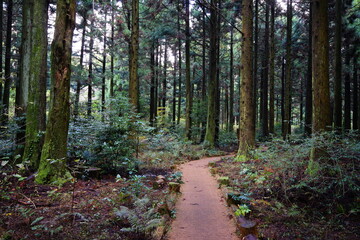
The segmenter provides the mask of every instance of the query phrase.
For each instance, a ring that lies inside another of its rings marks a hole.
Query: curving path
[[[222,157],[211,157],[189,162],[180,166],[183,176],[182,195],[176,205],[176,218],[172,224],[172,228],[169,234],[169,240],[237,240],[239,239],[235,233],[236,229],[234,222],[230,219],[225,199],[223,198],[216,181],[209,172],[208,163],[212,161],[218,161]]]

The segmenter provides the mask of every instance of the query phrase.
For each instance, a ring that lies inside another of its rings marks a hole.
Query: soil
[[[168,240],[215,240],[223,239],[232,240],[239,239],[236,233],[236,227],[231,215],[226,206],[226,201],[223,197],[216,181],[210,174],[208,166],[209,162],[219,161],[222,157],[211,157],[189,162],[180,166],[180,170],[182,171],[184,184],[181,187],[182,195],[178,201],[176,207],[176,218],[172,224],[172,228],[169,234]]]

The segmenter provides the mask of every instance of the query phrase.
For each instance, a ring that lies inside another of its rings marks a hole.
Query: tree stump
[[[254,221],[249,220],[243,217],[244,216],[239,216],[237,219],[237,223],[240,230],[241,236],[242,237],[245,239],[254,239],[252,238],[244,238],[247,237],[249,235],[257,236],[257,231],[256,226],[257,228],[257,223]]]
[[[169,191],[173,193],[180,193],[180,184],[175,182],[169,182]]]

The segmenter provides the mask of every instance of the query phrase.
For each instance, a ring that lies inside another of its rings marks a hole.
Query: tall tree
[[[136,112],[139,112],[139,91],[138,68],[138,59],[139,37],[139,0],[132,0],[132,4],[131,37],[130,49],[129,70],[129,94],[130,102],[134,108]]]
[[[258,82],[258,58],[259,46],[258,42],[259,28],[259,0],[255,0],[255,12],[252,14],[255,14],[255,18],[254,35],[254,51],[253,62],[254,60],[253,69],[253,74],[254,82],[253,80],[254,96],[254,104],[255,110],[254,108],[255,121],[255,125],[258,117],[257,113],[258,91],[258,86],[257,88]]]
[[[4,78],[3,77],[3,0],[0,0],[0,79]],[[3,109],[2,111],[3,97],[3,85],[1,80],[0,82],[0,124],[1,124]]]
[[[191,94],[192,90],[192,86],[190,76],[190,17],[189,4],[189,0],[185,0],[185,8],[186,12],[185,21],[185,33],[186,37],[185,44],[185,62],[186,68],[185,72],[186,90],[186,103],[185,130],[186,138],[191,140],[192,115],[191,117],[192,111],[192,98]]]
[[[288,139],[290,134],[291,134],[291,110],[292,82],[291,78],[292,64],[292,57],[291,53],[292,41],[292,0],[287,0],[287,17],[286,40],[286,71],[285,78],[284,101],[284,115],[283,124],[284,122],[283,131],[283,137],[284,139]]]
[[[5,53],[5,80],[3,98],[3,112],[2,125],[6,125],[9,119],[9,108],[10,98],[11,76],[11,49],[12,43],[11,39],[12,29],[13,6],[13,0],[8,0],[7,5],[7,17],[6,32]]]
[[[150,65],[151,75],[150,94],[150,125],[153,126],[154,126],[155,121],[156,103],[155,93],[156,85],[155,80],[156,76],[155,67],[155,42],[156,41],[152,40],[150,52]]]
[[[358,122],[359,116],[359,104],[358,102],[359,96],[358,97],[359,92],[359,88],[358,90],[359,84],[358,86],[357,65],[357,59],[358,55],[356,53],[353,58],[353,128],[354,130],[358,130],[359,128]]]
[[[261,98],[260,105],[260,112],[261,132],[261,136],[266,138],[269,134],[268,121],[268,79],[269,75],[268,74],[269,70],[268,65],[269,67],[269,4],[265,1],[265,23],[264,46],[264,52],[262,60],[261,79],[261,85],[260,92],[261,90],[260,100]]]
[[[166,100],[167,82],[167,63],[168,59],[167,50],[168,52],[167,48],[168,44],[166,38],[164,44],[165,45],[164,54],[164,72],[162,88],[162,107],[166,107]]]
[[[239,148],[238,155],[241,156],[248,155],[250,150],[254,148],[255,142],[255,121],[254,108],[253,75],[252,77],[253,71],[252,67],[253,61],[252,57],[253,37],[253,4],[252,0],[242,0],[242,26],[243,40],[241,48],[241,70],[240,103],[240,115],[239,138]]]
[[[310,2],[309,5],[309,24],[308,29],[309,27],[308,34],[309,38],[308,41],[307,68],[306,85],[305,116],[305,125],[304,129],[307,136],[310,136],[312,132],[312,79],[312,6],[312,2]]]
[[[329,83],[329,48],[328,25],[328,0],[313,0],[312,29],[312,57],[313,101],[313,117],[312,130],[315,135],[330,129],[331,121],[330,96]],[[314,161],[325,155],[323,151],[315,145],[311,153],[311,160]]]
[[[71,71],[71,59],[73,31],[75,26],[76,4],[76,0],[57,0],[55,28],[54,36],[51,48],[51,75],[52,85],[51,104],[49,112],[49,117],[46,129],[45,140],[42,151],[40,165],[36,179],[36,183],[46,183],[61,184],[69,180],[71,176],[66,167],[67,149],[67,141],[70,111],[69,110],[70,81]]]
[[[349,36],[347,36],[345,40],[345,60],[344,65],[345,63],[346,69],[344,79],[344,115],[343,119],[344,125],[343,123],[344,130],[350,130],[351,128],[351,81],[350,77],[351,73],[351,65],[350,67],[351,59],[351,50]]]
[[[273,134],[275,133],[274,130],[275,108],[275,90],[274,92],[275,86],[275,12],[276,0],[271,0],[270,6],[271,6],[270,35],[270,53],[269,74],[269,85],[270,83],[269,90],[269,132]]]
[[[22,34],[20,51],[19,76],[16,86],[15,112],[17,120],[17,124],[19,129],[16,134],[17,154],[23,155],[25,140],[26,121],[25,116],[26,112],[26,108],[28,101],[29,79],[30,70],[31,46],[31,32],[30,32],[32,24],[31,22],[32,10],[33,5],[32,0],[24,0],[22,7]]]
[[[208,102],[207,119],[206,132],[204,141],[205,145],[210,147],[214,147],[215,143],[216,127],[216,111],[217,91],[216,87],[217,75],[217,45],[218,23],[217,21],[218,17],[217,10],[217,6],[218,0],[211,0],[210,17],[210,36],[209,69],[208,92]]]
[[[101,99],[101,107],[102,117],[102,121],[104,121],[105,117],[105,103],[106,85],[106,59],[107,35],[107,30],[106,26],[107,22],[107,4],[104,4],[104,24],[103,43],[103,51],[102,70],[102,79],[101,92],[102,90]]]
[[[30,165],[33,170],[38,169],[43,141],[43,133],[46,127],[46,90],[47,68],[47,31],[48,9],[48,0],[37,0],[32,2],[33,6],[33,15],[31,31],[31,41],[30,48],[31,54],[29,72],[29,82],[28,103],[26,115],[26,141],[24,153],[24,160],[30,161]]]
[[[232,132],[234,127],[234,77],[233,70],[234,66],[233,61],[234,63],[233,50],[233,41],[234,29],[235,28],[231,27],[230,34],[230,64],[229,75],[230,81],[229,88],[229,124],[228,131]]]
[[[335,11],[336,11],[335,34],[335,66],[334,71],[335,69],[334,88],[334,108],[333,112],[334,128],[338,130],[342,129],[342,57],[341,53],[342,43],[341,45],[342,39],[342,0],[336,0],[336,7]]]
[[[93,59],[94,35],[94,26],[95,16],[94,9],[93,7],[91,15],[90,32],[89,54],[88,73],[88,77],[87,81],[88,89],[87,109],[87,116],[90,117],[91,117],[92,113],[92,87],[94,75],[93,72]]]
[[[177,120],[177,124],[180,124],[181,113],[182,85],[182,62],[181,45],[182,45],[180,36],[179,38],[178,36],[178,60],[179,76],[178,89],[179,87],[178,94],[178,105]],[[178,14],[177,17],[177,33],[179,37],[180,35],[181,30],[180,17],[182,12],[182,8],[180,3],[183,1],[179,0],[178,0],[177,5]]]

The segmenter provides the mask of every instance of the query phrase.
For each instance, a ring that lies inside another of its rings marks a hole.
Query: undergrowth
[[[261,144],[253,153],[253,159],[243,162],[236,162],[232,159],[224,160],[220,166],[220,174],[230,177],[232,191],[244,197],[242,202],[252,209],[251,215],[261,222],[260,227],[262,236],[266,239],[285,239],[298,237],[308,239],[327,239],[331,238],[340,239],[347,237],[360,237],[360,232],[355,226],[359,224],[360,202],[360,143],[355,133],[348,133],[344,135],[338,135],[334,133],[328,133],[309,139],[299,138],[289,142],[278,139]],[[309,171],[309,159],[311,148],[315,145],[326,153],[326,157],[319,160],[315,174]],[[272,232],[271,228],[285,228],[276,232]]]

